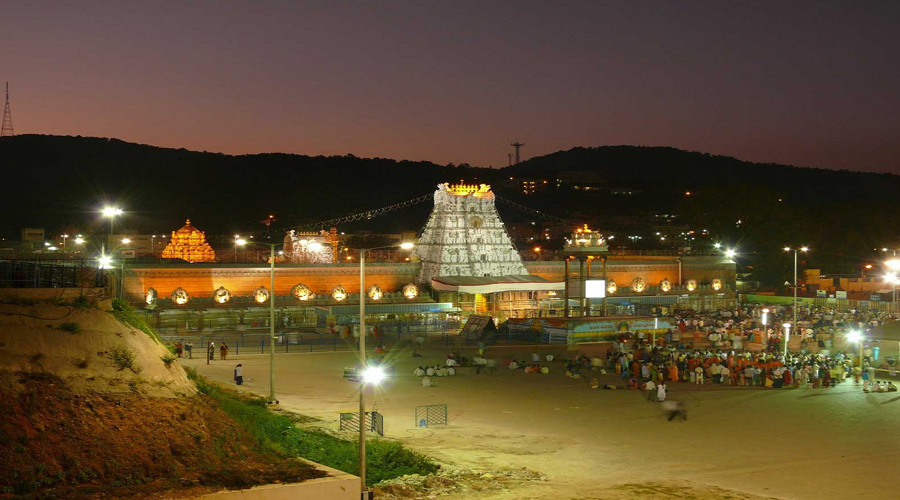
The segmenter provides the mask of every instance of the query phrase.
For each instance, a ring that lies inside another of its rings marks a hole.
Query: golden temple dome
[[[214,262],[216,258],[213,250],[210,245],[206,242],[205,232],[199,230],[191,224],[190,219],[187,219],[185,225],[176,231],[172,231],[172,237],[162,254],[162,258],[175,259],[181,259],[192,263],[197,262]]]

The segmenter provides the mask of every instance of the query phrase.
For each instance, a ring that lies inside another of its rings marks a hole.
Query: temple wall
[[[149,287],[156,289],[160,298],[166,298],[177,288],[181,287],[194,297],[208,297],[218,286],[224,286],[234,296],[248,296],[259,286],[269,287],[269,267],[248,267],[230,264],[183,264],[164,267],[126,268],[125,293],[130,300],[140,301]],[[317,294],[329,294],[334,286],[341,285],[351,294],[359,293],[359,264],[309,265],[289,264],[276,266],[275,295],[287,295],[295,284],[304,283]],[[670,257],[630,257],[625,260],[611,258],[607,266],[608,278],[616,281],[622,294],[635,277],[643,277],[648,287],[655,287],[663,279],[669,279],[674,286],[678,284],[678,261]],[[366,287],[377,284],[387,293],[398,292],[405,285],[415,281],[420,265],[416,263],[373,263],[366,266]],[[728,286],[734,283],[735,272],[733,263],[718,257],[683,257],[683,281],[694,279],[705,285],[717,277]],[[532,261],[525,263],[529,273],[557,282],[564,280],[564,261]],[[592,276],[602,276],[602,264],[596,260],[592,266]],[[575,275],[578,270],[578,261],[571,261],[569,270]]]
[[[642,277],[648,286],[655,286],[664,279],[668,279],[673,285],[677,285],[679,278],[679,259],[669,257],[643,256],[622,258],[610,257],[607,266],[607,279],[615,281],[620,288],[627,287],[635,277]],[[708,283],[717,277],[727,284],[733,285],[735,278],[735,265],[727,259],[720,257],[688,257],[682,257],[682,284],[691,278],[702,284]],[[564,281],[565,265],[563,261],[530,261],[525,263],[529,273],[540,276],[550,281]],[[602,276],[602,264],[598,259],[591,264],[591,276],[599,278]],[[569,272],[573,275],[577,275],[580,263],[576,260],[571,260]],[[585,273],[587,273],[587,264],[585,264]]]
[[[160,298],[167,298],[176,289],[181,287],[193,297],[208,297],[220,286],[224,286],[234,296],[249,296],[254,289],[264,285],[268,290],[270,283],[270,269],[266,267],[246,267],[218,264],[199,264],[191,266],[131,268],[126,269],[125,294],[129,300],[140,301],[151,286],[158,292]],[[341,285],[350,293],[359,293],[359,264],[338,264],[334,265],[277,265],[275,271],[275,295],[288,295],[292,287],[300,283],[306,284],[315,294],[329,294],[334,286]],[[398,292],[407,284],[414,282],[419,265],[406,263],[392,264],[377,263],[366,265],[366,287],[377,284],[387,293]]]

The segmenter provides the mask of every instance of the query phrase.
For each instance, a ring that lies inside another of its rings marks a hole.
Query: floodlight
[[[368,385],[377,385],[385,379],[387,375],[383,368],[380,366],[368,366],[363,370],[362,375],[362,380],[363,384]]]
[[[415,244],[411,242],[404,242],[400,244],[400,248],[406,250],[410,250],[414,248]]]
[[[98,258],[99,268],[101,269],[105,269],[111,266],[112,262],[112,258],[108,256],[104,255],[103,255]]]
[[[862,339],[862,333],[859,331],[854,330],[849,332],[846,336],[846,339],[850,342],[855,343],[860,342]]]
[[[114,217],[123,213],[123,210],[117,207],[110,206],[106,206],[102,208],[101,212],[104,217]]]
[[[728,258],[734,258],[736,254],[735,250],[733,249],[729,249],[725,251],[725,256]]]
[[[238,239],[234,242],[238,245],[241,246],[246,245],[247,241],[244,239]]]

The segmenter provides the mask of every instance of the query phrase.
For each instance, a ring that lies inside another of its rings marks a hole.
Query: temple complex
[[[192,226],[190,219],[187,219],[185,225],[172,233],[171,239],[165,248],[162,253],[162,257],[168,259],[181,259],[191,263],[208,262],[215,262],[216,256],[211,246],[207,243],[205,233]]]
[[[293,263],[337,263],[340,240],[336,228],[332,227],[329,231],[322,230],[317,232],[301,232],[290,230],[286,232],[283,242],[283,261]]]

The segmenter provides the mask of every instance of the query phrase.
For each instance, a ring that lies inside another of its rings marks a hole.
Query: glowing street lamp
[[[897,285],[900,280],[896,272],[885,274],[884,278],[886,282],[891,283],[892,287],[892,299],[891,310],[892,314],[896,312],[897,292]],[[887,265],[892,262],[900,262],[900,261],[888,261]],[[889,269],[892,266],[888,265]]]
[[[736,255],[736,251],[733,249],[729,249],[725,251],[724,254],[727,258],[734,258]]]
[[[367,496],[366,477],[366,451],[365,435],[366,431],[365,416],[364,390],[366,385],[377,386],[386,379],[387,374],[381,366],[367,366],[363,364],[363,369],[359,378],[359,439],[360,463],[361,498],[365,499],[370,497]],[[359,294],[362,298],[363,293]]]
[[[864,337],[862,332],[857,330],[850,330],[846,336],[846,340],[851,343],[858,343],[859,349],[859,361],[860,371],[863,367],[863,353]]]
[[[113,229],[114,221],[116,217],[121,215],[124,213],[122,209],[118,207],[108,205],[103,207],[100,211],[102,215],[110,220],[110,227],[109,234],[110,240],[113,233]],[[106,251],[103,245],[101,247],[102,251]],[[113,243],[110,241],[111,247]]]
[[[66,243],[69,236],[68,234],[62,234],[61,237],[63,240],[63,244],[62,246],[64,252],[66,249]]]
[[[75,239],[73,240],[76,245],[81,245],[85,243],[87,241],[81,236],[83,235],[77,235]]]
[[[121,241],[122,244],[126,245],[130,244],[132,240],[129,238],[123,238]]]
[[[112,259],[110,256],[106,255],[101,255],[98,259],[98,265],[99,269],[106,269],[111,268],[112,264]]]

